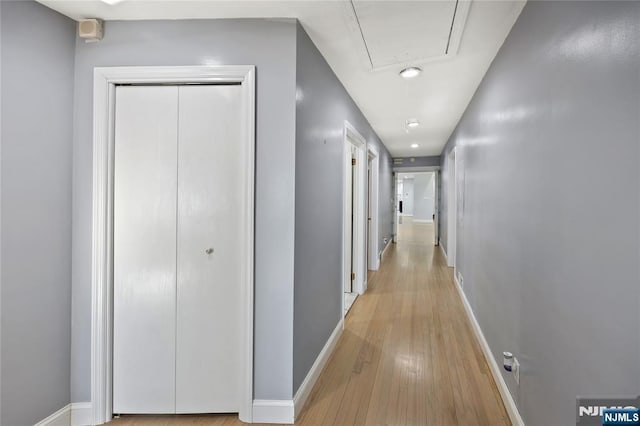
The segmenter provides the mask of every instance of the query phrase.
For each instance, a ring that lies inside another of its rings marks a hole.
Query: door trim
[[[366,291],[366,258],[364,257],[366,253],[364,233],[366,232],[365,224],[366,218],[365,204],[367,151],[366,146],[366,140],[355,128],[352,124],[345,120],[343,131],[343,158],[346,158],[346,154],[348,146],[354,146],[356,149],[356,174],[357,178],[356,187],[356,207],[353,213],[356,236],[354,243],[355,245],[355,267],[356,275],[353,288],[355,293],[362,294]],[[348,235],[346,235],[346,222],[351,219],[348,217],[346,196],[347,192],[346,183],[346,174],[343,178],[343,276],[342,288],[344,292],[347,276],[347,254],[345,251]],[[344,317],[344,294],[342,297],[342,313]],[[344,169],[344,174],[352,166],[345,164]]]
[[[241,211],[243,215],[243,231],[239,237],[242,242],[245,262],[243,270],[243,320],[240,326],[243,337],[243,350],[242,395],[239,414],[240,421],[252,423],[253,387],[253,322],[254,300],[254,207],[255,139],[255,67],[251,65],[238,66],[188,66],[166,67],[98,67],[94,69],[93,168],[92,266],[91,381],[92,425],[103,424],[112,418],[112,387],[113,259],[113,192],[115,87],[119,84],[129,84],[236,83],[242,86],[242,103],[244,158],[245,175],[243,179],[244,195]]]
[[[449,153],[447,157],[447,166],[448,164],[447,176],[447,244],[446,248],[447,252],[447,265],[454,268],[454,277],[455,273],[457,257],[457,239],[458,203],[457,162],[456,148],[454,147]]]
[[[369,237],[367,251],[369,270],[378,270],[380,261],[379,254],[379,231],[378,227],[379,221],[379,154],[373,145],[368,144],[368,158],[371,162],[370,176],[371,186],[367,188],[368,205],[369,209],[370,219],[366,225],[369,230]]]
[[[393,215],[392,242],[397,243],[398,222],[399,218],[397,191],[398,178],[396,174],[403,173],[409,173],[413,172],[417,173],[424,172],[434,172],[434,178],[440,177],[441,167],[439,166],[420,166],[418,167],[392,167],[393,177],[393,198],[394,202]],[[440,193],[440,181],[437,179],[434,195],[434,212],[436,216],[434,223],[434,227],[435,240],[434,245],[438,245],[440,238],[440,218],[439,213],[440,205],[439,201]]]

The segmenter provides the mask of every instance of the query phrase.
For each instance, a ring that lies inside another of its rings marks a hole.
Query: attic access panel
[[[456,54],[469,7],[470,1],[447,0],[437,1],[388,1],[352,0],[353,9],[371,66],[374,69],[401,64],[425,62],[442,58]]]

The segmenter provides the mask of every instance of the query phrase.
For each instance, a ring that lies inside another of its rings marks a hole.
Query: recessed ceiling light
[[[115,5],[119,3],[124,0],[100,0],[103,2],[109,5]]]
[[[419,126],[420,124],[418,120],[414,119],[409,119],[411,120],[407,120],[406,125],[410,128],[414,128]]]
[[[413,78],[417,76],[422,72],[421,68],[417,67],[409,67],[400,71],[400,76],[406,79]]]
[[[415,143],[411,145],[411,148],[415,148],[414,149],[419,147],[419,145]]]

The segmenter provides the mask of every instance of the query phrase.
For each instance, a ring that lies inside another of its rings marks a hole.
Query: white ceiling
[[[410,1],[376,0],[275,1],[265,0],[252,1],[186,0],[124,0],[114,5],[109,5],[99,0],[37,0],[42,3],[74,19],[93,17],[109,20],[157,19],[261,18],[298,18],[331,67],[363,112],[394,157],[405,156],[439,155],[484,75],[523,7],[525,0],[468,0],[416,0]],[[419,65],[424,71],[417,77],[408,81],[399,77],[398,72],[408,65]],[[422,125],[409,131],[405,122],[410,119],[418,119]],[[410,148],[412,143],[417,143],[419,148]]]

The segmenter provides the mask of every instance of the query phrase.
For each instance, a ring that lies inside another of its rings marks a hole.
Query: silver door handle
[[[209,248],[205,250],[205,253],[207,254],[211,254],[215,251],[214,250],[213,248]]]

